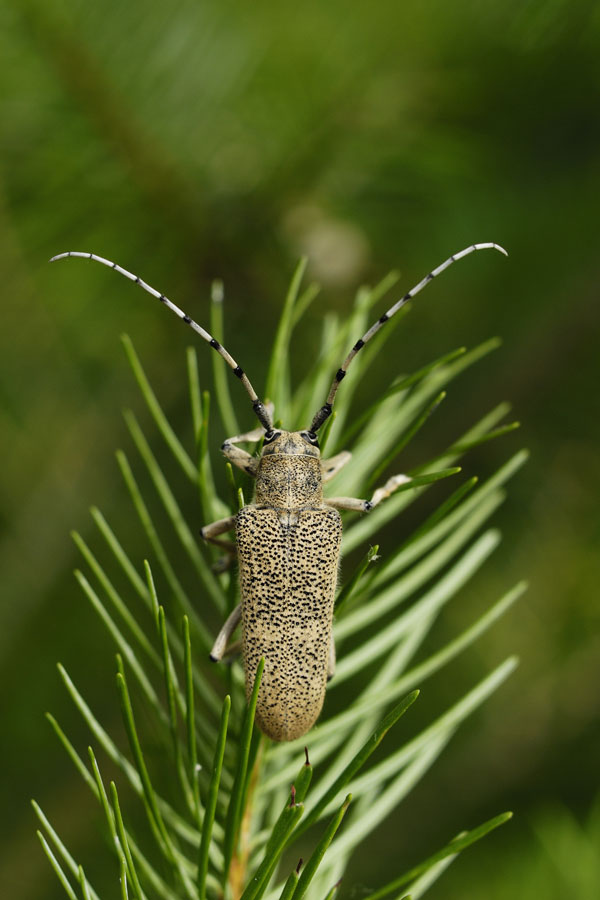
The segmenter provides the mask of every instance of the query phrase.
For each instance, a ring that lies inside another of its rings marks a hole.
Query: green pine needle
[[[260,684],[264,667],[264,658],[261,658],[256,673],[252,690],[244,716],[240,738],[238,757],[233,788],[229,804],[224,843],[224,878],[226,882],[240,828],[241,818],[243,813],[242,802],[246,787],[246,778],[253,734],[254,718]]]
[[[223,702],[219,732],[217,738],[211,778],[208,795],[205,806],[205,810],[200,843],[198,867],[198,892],[200,900],[204,900],[209,859],[209,852],[215,816],[223,762],[231,703],[231,698],[227,695]]]
[[[449,856],[454,856],[496,828],[508,821],[512,816],[512,812],[506,812],[491,819],[474,829],[458,836],[434,854],[382,888],[368,895],[366,900],[380,900],[396,892],[399,888],[412,881],[442,860]]]
[[[333,817],[327,826],[322,836],[302,871],[293,895],[294,900],[301,900],[314,876],[347,811],[352,799],[352,795],[348,794],[338,811]]]

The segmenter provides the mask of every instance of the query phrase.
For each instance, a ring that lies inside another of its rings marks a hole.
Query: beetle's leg
[[[333,479],[344,465],[351,459],[351,453],[348,451],[343,451],[332,457],[321,461],[322,482],[325,483]]]
[[[241,604],[238,604],[228,617],[220,631],[210,652],[210,658],[213,662],[217,662],[221,660],[225,653],[227,645],[241,619]]]
[[[323,502],[327,505],[339,510],[349,511],[366,512],[371,508],[368,501],[356,498],[344,497],[335,497],[333,498],[324,498]]]
[[[224,539],[214,538],[206,538],[212,545],[217,546],[227,551],[229,555],[235,556],[237,550],[237,546],[235,542]]]
[[[330,639],[329,651],[328,655],[327,674],[327,681],[331,680],[335,674],[336,660],[335,642],[332,632]]]
[[[388,480],[382,487],[376,489],[370,501],[370,507],[372,508],[376,506],[382,501],[386,499],[401,486],[410,482],[412,479],[408,476],[404,474],[399,474],[391,477]]]
[[[234,515],[214,522],[201,528],[200,533],[203,539],[215,545],[225,549],[231,553],[235,553],[236,549],[236,544],[231,541],[219,539],[218,536],[234,529],[236,520],[236,516]]]
[[[226,443],[235,444],[246,442],[257,442],[262,439],[265,433],[264,428],[258,427],[247,432],[228,438]]]
[[[388,479],[384,486],[376,489],[370,501],[354,498],[347,497],[325,498],[324,503],[337,509],[343,510],[363,512],[368,512],[389,496],[401,486],[410,482],[411,480],[409,476],[403,474],[399,474]]]
[[[214,574],[221,575],[228,571],[236,558],[236,552],[237,548],[235,544],[231,543],[231,545],[223,548],[227,550],[225,555],[218,558],[211,564],[211,569]],[[223,541],[222,544],[225,545],[229,542]]]
[[[231,463],[244,471],[252,477],[256,476],[259,460],[239,447],[235,446],[234,442],[243,436],[236,436],[225,441],[221,447],[221,451]],[[261,435],[265,432],[262,430]]]
[[[242,648],[242,640],[235,640],[232,644],[228,646],[220,661],[221,662],[226,664],[230,664],[240,655]]]
[[[217,574],[222,574],[228,570],[236,556],[237,546],[235,542],[228,540],[219,538],[218,535],[231,531],[235,526],[236,516],[235,515],[219,520],[201,528],[200,533],[202,538],[206,541],[225,550],[226,555],[216,560],[211,568]]]
[[[250,431],[228,438],[222,445],[221,450],[226,457],[231,463],[244,471],[251,476],[255,478],[257,472],[259,460],[251,454],[236,446],[237,444],[245,442],[252,442],[256,443],[262,439],[265,433],[265,427],[259,427]],[[274,411],[273,403],[266,403],[264,408],[271,419]]]

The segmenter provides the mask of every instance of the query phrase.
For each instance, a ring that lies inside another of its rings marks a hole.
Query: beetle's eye
[[[301,434],[302,438],[312,445],[318,447],[318,439],[316,434],[312,432],[302,432]]]
[[[272,442],[275,438],[279,437],[281,433],[279,432],[274,431],[270,431],[266,433],[264,437],[263,442],[265,444]]]

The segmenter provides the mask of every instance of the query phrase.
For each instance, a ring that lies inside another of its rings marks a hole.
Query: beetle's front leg
[[[241,604],[238,604],[228,617],[220,631],[210,652],[210,659],[214,662],[221,661],[226,651],[227,645],[233,634],[241,619]]]
[[[247,432],[228,438],[222,445],[221,450],[226,457],[231,463],[244,471],[251,476],[255,477],[257,473],[258,465],[259,460],[235,445],[246,442],[255,443],[261,440],[265,433],[265,429],[261,426]],[[265,408],[271,418],[273,414],[274,408],[272,403],[266,403]]]
[[[261,440],[265,433],[264,428],[260,426],[249,431],[232,437],[227,439],[226,443],[235,444],[247,442],[255,443]]]
[[[370,501],[356,498],[345,497],[327,498],[324,499],[325,504],[336,509],[363,512],[368,512],[370,511],[393,493],[401,486],[410,482],[411,478],[403,473],[390,477],[387,482],[380,488],[376,489]]]
[[[348,451],[343,451],[328,459],[322,460],[321,463],[322,481],[325,483],[333,479],[341,469],[351,458],[352,454]]]
[[[239,435],[228,439],[221,445],[221,451],[231,463],[244,471],[252,477],[256,476],[259,460],[246,451],[235,445],[238,440],[249,439],[247,435]],[[264,430],[260,429],[260,436],[264,435]]]

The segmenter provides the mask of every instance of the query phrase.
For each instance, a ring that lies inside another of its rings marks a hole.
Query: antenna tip
[[[509,255],[505,248],[498,244],[494,243],[493,247],[507,257]]]

